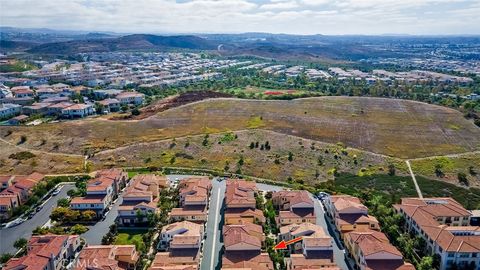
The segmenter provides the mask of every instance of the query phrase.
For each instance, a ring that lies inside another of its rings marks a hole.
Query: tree
[[[436,165],[435,163],[435,173],[437,177],[443,177],[444,175],[443,170],[442,172],[443,166],[441,164],[437,163]]]
[[[469,186],[469,180],[467,178],[466,174],[462,172],[459,172],[457,175],[457,177],[460,183],[466,186]]]
[[[417,266],[417,270],[431,270],[433,266],[433,258],[429,256],[423,256],[419,264]]]
[[[243,156],[240,156],[240,158],[238,162],[239,167],[240,166],[243,166],[244,162]]]
[[[270,143],[269,145],[269,141],[266,141],[265,144],[265,150],[270,150],[271,148]]]
[[[62,199],[57,200],[57,206],[60,207],[69,207],[70,203],[69,199],[65,198],[60,198]]]
[[[104,110],[105,106],[104,108],[104,105],[97,102],[95,104],[95,108],[96,114],[103,114]]]
[[[389,164],[388,167],[388,175],[393,176],[395,175],[396,171],[395,165],[393,164]]]
[[[121,106],[121,110],[122,112],[126,112],[128,109],[129,108],[128,105],[125,104]]]
[[[255,143],[253,142],[251,142],[249,146],[250,149],[254,149],[255,147]]]
[[[290,152],[288,154],[288,161],[291,161],[289,162],[293,161],[293,154],[294,153]]]
[[[28,241],[24,238],[21,238],[17,239],[14,243],[14,247],[18,249],[22,249],[27,246]]]
[[[13,255],[9,253],[3,253],[5,254],[1,254],[0,257],[0,264],[4,264],[5,263],[12,258],[13,258]]]
[[[50,217],[53,221],[57,221],[63,223],[69,223],[78,220],[80,216],[80,212],[76,210],[72,210],[66,207],[56,207],[52,212],[50,216]]]
[[[82,219],[86,221],[90,221],[96,218],[96,215],[95,211],[89,210],[87,210],[82,213]]]
[[[136,116],[140,115],[140,112],[138,108],[134,108],[131,113],[132,115]]]
[[[79,235],[84,233],[88,231],[88,228],[85,226],[81,224],[75,224],[75,225],[71,227],[70,232],[73,234]]]
[[[477,173],[472,165],[471,167],[470,165],[469,170],[469,174],[473,176],[476,176],[477,174]]]

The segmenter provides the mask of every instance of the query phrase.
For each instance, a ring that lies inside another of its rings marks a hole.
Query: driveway
[[[28,239],[32,236],[32,231],[37,227],[42,226],[49,221],[49,217],[54,207],[56,207],[58,199],[67,197],[67,192],[70,190],[75,188],[74,184],[65,184],[61,189],[60,193],[48,199],[44,204],[41,210],[37,213],[30,219],[17,226],[9,228],[2,228],[0,231],[0,253],[9,253],[14,254],[17,250],[12,246],[17,239],[22,238]]]
[[[202,270],[207,270],[220,269],[221,260],[220,253],[223,246],[222,240],[223,212],[223,202],[225,194],[226,185],[226,181],[218,182],[215,177],[212,183],[212,193],[210,199],[208,218],[205,231],[206,233],[206,237],[203,248],[203,255],[200,268]]]

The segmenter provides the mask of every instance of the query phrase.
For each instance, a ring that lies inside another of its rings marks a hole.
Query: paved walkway
[[[410,162],[409,160],[406,160],[406,163],[408,168],[413,181],[418,195],[420,199],[423,199],[423,196],[420,189],[415,176],[411,167]]]

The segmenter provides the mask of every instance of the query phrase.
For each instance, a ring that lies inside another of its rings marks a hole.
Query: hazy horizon
[[[25,0],[8,1],[2,0],[0,4],[0,24],[4,27],[33,28],[46,28],[54,30],[69,31],[164,34],[233,34],[255,32],[279,34],[320,35],[423,35],[444,36],[480,35],[480,0],[469,1],[461,0],[407,0],[401,1],[383,0],[225,0],[221,1],[211,0],[125,0],[121,1],[109,0],[100,1],[88,0],[74,0],[70,1],[50,0],[39,1]]]

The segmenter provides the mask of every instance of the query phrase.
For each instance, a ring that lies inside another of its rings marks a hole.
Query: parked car
[[[60,193],[61,189],[62,188],[58,188],[52,192],[52,195],[56,196],[57,195]]]
[[[325,192],[319,192],[317,196],[317,198],[321,200],[331,195]]]
[[[19,218],[15,220],[8,224],[7,225],[6,227],[8,228],[17,226],[24,222],[27,219]]]

